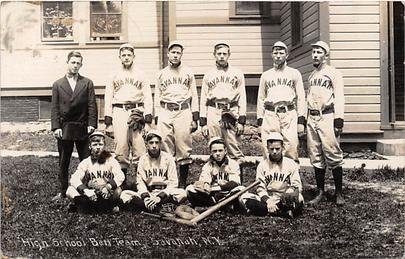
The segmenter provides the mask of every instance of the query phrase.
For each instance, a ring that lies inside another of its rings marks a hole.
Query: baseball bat
[[[256,180],[256,181],[248,186],[244,189],[232,195],[216,204],[205,211],[199,215],[194,218],[190,220],[190,222],[196,224],[200,221],[209,216],[224,206],[236,199],[244,193],[248,191],[256,186],[260,183],[260,180]]]
[[[172,221],[178,223],[190,226],[196,226],[196,223],[191,222],[190,220],[182,219],[174,217],[171,217],[160,215],[155,214],[142,211],[141,214],[144,215],[152,217],[159,219],[168,221]]]

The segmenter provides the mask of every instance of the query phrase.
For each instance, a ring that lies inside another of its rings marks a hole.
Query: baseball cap
[[[148,141],[154,137],[158,137],[161,141],[162,140],[162,136],[160,132],[157,130],[153,130],[155,129],[151,130],[147,133],[145,137],[145,141]]]
[[[175,40],[175,41],[170,42],[168,46],[168,50],[169,50],[174,46],[178,46],[182,48],[180,49],[184,49],[184,48],[183,44],[179,41]]]
[[[133,45],[129,43],[124,43],[126,44],[122,44],[119,49],[119,51],[120,53],[122,49],[127,48],[131,50],[133,53],[135,49]]]
[[[266,141],[271,141],[269,140],[278,141],[283,141],[283,136],[278,132],[270,132],[268,136]]]
[[[217,41],[214,46],[215,49],[217,46],[223,45],[229,48],[230,48],[230,47],[227,41],[221,40],[222,41]]]
[[[286,45],[286,44],[281,41],[276,41],[278,42],[275,42],[272,48],[273,49],[276,47],[280,47],[285,49],[288,50],[288,49]]]
[[[313,47],[316,46],[323,48],[325,50],[326,54],[329,54],[330,49],[329,48],[328,44],[323,41],[318,41],[315,43],[310,45]]]
[[[97,136],[105,138],[105,135],[100,131],[95,131],[89,135],[89,137],[90,139],[96,136]]]
[[[221,137],[213,137],[209,140],[208,144],[211,149],[211,146],[214,144],[225,144],[224,138],[223,140]]]

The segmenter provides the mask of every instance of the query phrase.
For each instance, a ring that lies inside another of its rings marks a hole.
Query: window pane
[[[119,36],[121,32],[121,15],[115,15],[107,14],[109,15],[95,14],[97,15],[92,15],[91,24],[91,37],[106,36]]]
[[[235,2],[236,10],[235,10],[236,15],[241,15],[245,14],[245,15],[249,14],[254,15],[258,15],[262,14],[261,6],[262,6],[261,2],[239,1],[240,2]]]
[[[121,2],[105,1],[98,1],[96,2],[91,2],[91,13],[94,14],[98,14],[117,13],[121,13]]]
[[[42,35],[44,40],[50,39],[48,40],[71,40],[73,35],[72,2],[43,2],[42,10],[43,12]]]
[[[72,25],[73,23],[73,19],[71,18],[45,18],[43,24],[43,38],[62,38],[71,39],[73,35]]]
[[[299,2],[292,2],[291,5],[291,30],[292,42],[292,46],[300,45],[301,44],[302,34],[302,26],[301,11],[302,13],[301,7],[301,3]]]

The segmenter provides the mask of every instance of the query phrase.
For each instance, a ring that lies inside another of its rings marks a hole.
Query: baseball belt
[[[113,107],[121,108],[125,110],[129,110],[144,106],[144,103],[141,102],[139,103],[122,104],[113,104]]]
[[[278,113],[287,113],[285,112],[295,110],[295,105],[293,104],[284,105],[280,105],[276,106],[271,104],[265,104],[264,107],[266,110]]]
[[[238,106],[238,101],[230,102],[231,103],[216,102],[211,100],[207,100],[206,105],[209,106],[219,109],[225,110],[229,110],[234,107]]]
[[[171,111],[177,111],[186,109],[190,108],[190,106],[189,102],[184,102],[180,104],[176,103],[172,103],[161,101],[160,103],[162,108],[164,108]]]
[[[335,112],[334,111],[334,106],[332,105],[327,107],[325,107],[321,112],[320,110],[308,109],[308,113],[312,116],[319,116],[323,114],[327,114]]]

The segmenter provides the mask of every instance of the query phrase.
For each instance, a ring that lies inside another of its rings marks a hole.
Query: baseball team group
[[[67,73],[52,85],[52,131],[57,140],[60,171],[60,192],[52,200],[68,199],[70,212],[104,207],[115,212],[124,208],[159,213],[170,205],[184,210],[176,211],[180,217],[183,211],[196,216],[200,209],[209,207],[246,188],[242,184],[244,160],[240,139],[246,123],[246,94],[244,72],[228,63],[231,54],[230,45],[225,41],[216,42],[213,51],[215,66],[203,76],[200,96],[197,91],[196,81],[192,70],[181,62],[184,49],[183,43],[175,41],[169,44],[167,52],[168,65],[157,73],[153,97],[148,75],[134,66],[135,48],[127,43],[120,46],[118,54],[122,64],[106,84],[104,100],[104,132],[98,130],[98,112],[93,81],[79,74],[84,58],[79,51],[71,51],[67,58]],[[317,192],[315,198],[305,203],[313,206],[325,199],[325,174],[327,167],[332,171],[335,187],[335,201],[337,205],[345,204],[342,192],[343,156],[338,141],[344,124],[344,86],[341,72],[326,63],[330,53],[329,45],[321,40],[312,45],[312,59],[314,68],[308,79],[307,91],[305,92],[301,72],[287,65],[288,47],[279,40],[272,47],[273,67],[261,74],[257,102],[257,123],[262,145],[263,157],[256,169],[256,180],[261,181],[254,191],[245,192],[226,206],[227,210],[254,215],[275,215],[293,218],[301,214],[304,207],[298,152],[299,138],[306,138],[308,154],[315,173]],[[192,134],[199,128],[208,142],[210,157],[203,166],[198,181],[187,185],[187,179],[192,161]],[[69,179],[69,165],[74,146],[78,152],[80,163]],[[114,138],[115,150],[111,154],[106,148],[106,137]]]

